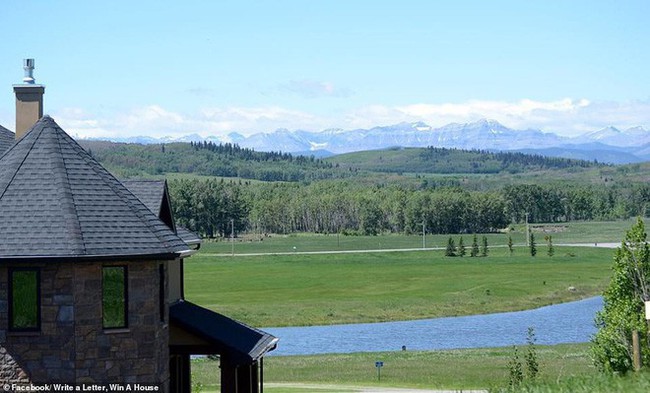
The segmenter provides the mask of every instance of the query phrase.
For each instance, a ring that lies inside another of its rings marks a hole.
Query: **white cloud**
[[[517,102],[489,101],[482,101],[474,100],[458,104],[421,104],[398,107],[402,111],[411,116],[427,122],[433,126],[440,126],[453,122],[469,122],[484,118],[494,119],[512,128],[544,128],[551,119],[571,117],[591,104],[586,100],[574,100],[566,98],[561,100],[548,102],[536,101],[528,99],[524,99]]]
[[[597,130],[612,125],[623,129],[640,125],[650,130],[650,101],[610,102],[592,102],[586,99],[577,100],[566,98],[560,100],[547,102],[524,99],[516,102],[471,100],[464,103],[427,104],[423,103],[391,107],[385,106],[370,106],[359,108],[348,114],[347,122],[355,127],[367,127],[397,123],[403,121],[422,121],[433,127],[438,127],[451,123],[468,123],[484,118],[494,119],[511,128],[519,129],[534,128],[567,136],[575,136],[585,132]]]
[[[351,109],[346,112],[326,117],[278,106],[248,107],[216,107],[204,108],[192,114],[181,113],[156,105],[135,108],[128,113],[102,117],[84,111],[78,108],[66,108],[54,114],[55,119],[68,131],[82,137],[115,136],[177,136],[195,133],[205,136],[224,136],[231,132],[237,132],[247,136],[258,132],[271,132],[279,128],[298,129],[317,131],[333,127],[346,129],[365,128],[402,122],[423,121],[436,128],[453,122],[464,123],[486,118],[494,119],[509,127],[519,129],[536,128],[566,136],[573,136],[612,125],[623,129],[640,125],[650,130],[650,101],[608,102],[592,102],[585,99],[576,100],[567,98],[548,102],[526,99],[514,102],[473,100],[462,103],[429,104],[425,103],[398,106],[372,105]]]
[[[293,129],[303,127],[307,129],[317,129],[324,121],[313,115],[298,111],[285,109],[277,106],[252,108],[244,107],[205,108],[194,114],[184,114],[170,111],[157,105],[149,106],[136,108],[128,113],[107,118],[97,118],[79,108],[65,108],[54,115],[55,120],[65,129],[72,134],[83,138],[106,137],[148,136],[155,137],[167,136],[176,137],[192,133],[196,133],[205,137],[210,136],[225,136],[233,131],[245,135],[250,135],[257,132],[271,132],[278,128],[288,128]]]

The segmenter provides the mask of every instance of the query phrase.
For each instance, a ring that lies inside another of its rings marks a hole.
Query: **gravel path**
[[[265,383],[265,387],[280,387],[296,389],[304,388],[309,391],[314,391],[319,390],[325,393],[328,392],[339,392],[362,393],[487,393],[487,390],[436,390],[414,389],[403,388],[350,386],[344,385],[320,384],[283,383]]]

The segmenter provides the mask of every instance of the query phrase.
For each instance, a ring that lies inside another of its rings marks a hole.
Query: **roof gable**
[[[49,116],[45,116],[19,141],[8,149],[0,159],[0,213],[2,217],[0,228],[0,258],[49,257],[149,257],[153,256],[170,257],[174,254],[188,249],[186,244],[125,187],[97,162],[57,125]]]
[[[15,134],[9,130],[0,125],[0,156],[12,145],[14,144],[15,140]]]
[[[166,180],[122,180],[122,183],[142,202],[155,214],[174,231],[175,227],[168,195],[169,195]]]
[[[183,227],[176,225],[174,221],[168,187],[166,180],[122,180],[121,182],[142,202],[170,228],[189,246],[200,246],[201,242],[201,238],[196,234]]]

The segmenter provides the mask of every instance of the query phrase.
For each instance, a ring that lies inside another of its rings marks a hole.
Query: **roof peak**
[[[131,192],[92,157],[49,116],[44,116],[17,142],[0,158],[0,209],[4,217],[8,217],[7,224],[0,226],[0,258],[35,257],[117,257],[163,255],[169,257],[190,248],[175,234]]]

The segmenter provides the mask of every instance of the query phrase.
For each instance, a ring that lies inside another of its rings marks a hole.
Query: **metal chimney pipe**
[[[33,71],[35,67],[35,64],[34,59],[24,59],[23,61],[24,75],[23,82],[29,84],[34,84],[35,80],[33,76]]]

